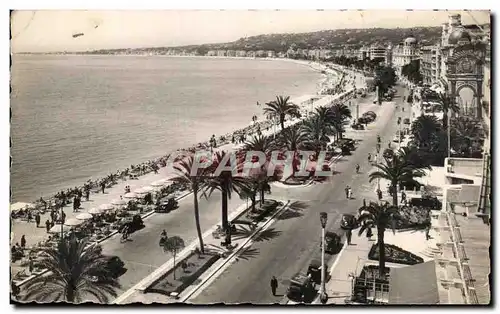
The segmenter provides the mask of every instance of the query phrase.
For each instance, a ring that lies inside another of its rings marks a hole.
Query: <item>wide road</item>
[[[387,143],[392,140],[397,129],[397,117],[409,117],[409,106],[404,104],[405,112],[396,111],[394,103],[383,103],[385,115],[377,117],[376,123],[372,123],[366,131],[349,131],[346,136],[362,140],[353,155],[343,157],[337,164],[336,169],[338,173],[325,182],[302,188],[289,188],[286,193],[290,199],[303,202],[304,208],[291,209],[284,213],[272,227],[265,240],[257,241],[249,248],[225,271],[206,288],[188,302],[208,304],[220,302],[229,303],[276,303],[282,300],[291,277],[298,272],[306,270],[311,260],[320,253],[320,229],[319,212],[328,212],[327,230],[343,234],[339,226],[340,218],[343,213],[355,213],[362,204],[363,198],[375,200],[374,183],[368,183],[368,174],[371,169],[367,160],[368,153],[374,154],[377,134],[382,137],[382,150],[387,148]],[[273,275],[279,280],[278,296],[272,296],[270,288],[270,280]],[[405,89],[398,86],[398,92],[394,102],[401,105]],[[354,199],[347,200],[344,189],[348,185],[352,187]],[[356,174],[355,169],[356,163],[361,166],[361,174]],[[364,101],[372,101],[371,96]],[[392,142],[393,147],[397,144]]]
[[[117,235],[102,243],[103,253],[109,255],[115,255],[120,257],[124,261],[127,272],[118,278],[122,288],[116,292],[120,295],[153,272],[157,268],[172,258],[171,253],[164,253],[159,246],[160,234],[164,228],[170,236],[176,235],[181,237],[185,242],[186,246],[192,241],[197,239],[194,216],[193,203],[193,196],[191,194],[179,202],[179,208],[169,213],[156,213],[144,220],[145,226],[146,227],[132,234],[127,242],[120,241],[120,235]],[[221,222],[221,196],[219,192],[214,192],[212,196],[207,199],[201,196],[199,201],[200,221],[202,232]],[[229,214],[245,203],[236,194],[228,203]]]

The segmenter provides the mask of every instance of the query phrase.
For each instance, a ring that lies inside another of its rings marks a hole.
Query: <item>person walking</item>
[[[431,238],[430,234],[431,224],[429,221],[426,225],[425,232],[426,240],[432,239]]]
[[[383,197],[382,192],[380,189],[377,189],[377,194],[379,201],[381,201]]]
[[[26,245],[26,240],[25,235],[22,235],[20,242],[21,242],[21,248],[22,248],[24,249]]]
[[[103,194],[104,194],[105,188],[105,184],[103,181],[101,184],[101,189]]]
[[[348,245],[351,245],[352,234],[352,230],[351,229],[347,229],[346,232],[346,237]]]
[[[86,201],[89,201],[90,192],[91,191],[87,188],[85,192],[85,195]]]
[[[370,226],[368,226],[367,229],[366,235],[369,241],[373,240],[371,239],[373,235],[373,234],[372,230]]]
[[[402,203],[406,203],[406,194],[403,190],[401,193],[401,201]]]
[[[278,286],[278,282],[275,276],[274,277],[273,275],[270,283],[273,296],[276,296],[276,291]]]
[[[368,155],[368,162],[371,163],[371,160],[372,156],[370,152]]]
[[[346,186],[345,189],[346,198],[349,199],[349,186]]]
[[[352,188],[350,187],[348,187],[348,199],[352,199]]]
[[[40,223],[41,219],[40,215],[38,212],[35,216],[36,227],[39,228]]]
[[[51,224],[48,218],[45,223],[46,231],[48,233],[49,233],[51,226]]]

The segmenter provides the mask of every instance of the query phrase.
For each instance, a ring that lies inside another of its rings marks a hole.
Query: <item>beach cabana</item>
[[[70,231],[71,227],[64,225],[59,224],[55,224],[49,231],[49,233],[56,234],[62,233],[61,232],[61,227],[64,233],[65,232]]]
[[[117,206],[126,206],[128,203],[128,201],[121,199],[116,199],[111,202],[112,205]]]
[[[99,206],[99,210],[100,209],[104,211],[112,210],[114,207],[113,205],[109,204],[103,204]]]
[[[90,208],[92,209],[88,210],[88,213],[94,215],[98,215],[103,213],[104,212],[106,211],[99,208]]]
[[[80,213],[82,214],[78,214],[75,218],[79,220],[87,220],[92,219],[93,216],[89,213]]]
[[[134,199],[138,197],[138,195],[136,193],[132,192],[128,193],[127,193],[122,197],[129,199]]]
[[[66,220],[64,224],[66,226],[72,227],[81,225],[84,221],[79,219],[73,218],[69,218],[71,219]]]

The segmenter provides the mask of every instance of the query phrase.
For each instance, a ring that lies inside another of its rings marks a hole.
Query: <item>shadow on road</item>
[[[236,260],[237,262],[240,259],[248,261],[248,260],[257,256],[260,254],[260,251],[257,249],[249,247],[250,248],[247,248],[237,255]]]
[[[280,235],[282,231],[278,231],[273,228],[270,228],[259,233],[257,237],[253,240],[256,242],[260,242],[270,240]],[[233,232],[233,239],[236,240],[246,238],[250,236],[254,231],[251,227],[241,226],[240,227],[239,226],[234,234]]]
[[[277,217],[280,220],[284,220],[289,219],[296,218],[300,217],[304,215],[302,212],[298,211],[297,211],[288,210],[284,212]]]

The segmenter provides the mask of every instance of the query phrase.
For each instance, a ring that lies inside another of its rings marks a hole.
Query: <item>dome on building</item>
[[[448,43],[453,45],[463,41],[468,42],[472,41],[471,40],[471,36],[465,29],[461,28],[454,30],[450,35],[448,39]]]
[[[409,37],[407,38],[406,38],[404,42],[406,46],[407,45],[413,45],[417,44],[417,39],[413,37]]]

